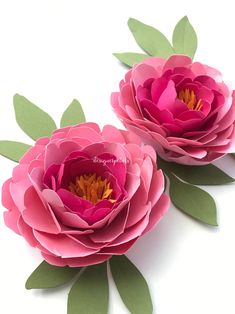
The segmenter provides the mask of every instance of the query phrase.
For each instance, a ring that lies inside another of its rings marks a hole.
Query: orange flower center
[[[97,177],[96,173],[92,174],[87,174],[81,175],[76,177],[75,182],[70,182],[68,188],[70,192],[78,196],[95,204],[100,201],[105,199],[111,201],[109,202],[115,203],[113,202],[117,201],[111,198],[113,190],[110,186],[110,182],[106,179],[103,180],[100,176]]]
[[[186,90],[181,90],[178,95],[178,99],[179,99],[185,103],[190,110],[195,110],[199,111],[201,110],[203,106],[202,101],[200,98],[198,101],[195,92],[193,90],[185,89]]]

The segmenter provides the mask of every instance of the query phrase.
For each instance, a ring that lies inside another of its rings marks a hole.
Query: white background
[[[110,93],[118,89],[118,83],[126,71],[112,55],[112,52],[140,51],[128,30],[126,23],[129,17],[134,17],[159,28],[170,38],[174,25],[186,13],[195,27],[199,38],[199,46],[196,59],[220,69],[227,81],[235,86],[235,25],[233,1],[192,1],[187,0],[167,1],[146,1],[114,1],[42,0],[38,1],[28,0],[0,0],[0,139],[10,139],[32,143],[15,124],[12,102],[12,97],[16,92],[22,94],[50,113],[58,121],[63,111],[73,98],[79,99],[83,106],[88,121],[95,121],[101,124],[109,123],[121,127],[120,123],[111,109],[109,102]],[[130,251],[128,255],[143,273],[150,286],[154,305],[154,314],[235,314],[234,292],[235,286],[235,212],[234,207],[235,193],[235,185],[226,186],[205,188],[215,197],[217,203],[220,227],[216,229],[204,226],[194,221],[172,207],[154,231],[142,238]],[[41,260],[40,254],[28,246],[24,240],[5,227],[1,217],[0,222],[0,313],[8,314],[21,313],[27,314],[32,313],[37,314],[46,313],[66,314],[66,298],[69,286],[52,292],[28,291],[24,289],[24,281]],[[110,314],[128,314],[111,282]],[[1,183],[11,176],[13,163],[0,157],[0,175]],[[235,176],[235,163],[230,157],[219,161],[220,166]]]

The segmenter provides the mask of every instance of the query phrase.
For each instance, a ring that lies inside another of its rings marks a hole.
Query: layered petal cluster
[[[227,153],[235,151],[235,92],[229,89],[222,79],[220,72],[208,66],[197,62],[193,63],[190,57],[179,55],[174,55],[167,60],[155,57],[147,59],[136,65],[126,74],[125,79],[120,82],[120,92],[113,93],[111,97],[111,103],[117,115],[128,129],[139,135],[145,143],[152,145],[160,156],[165,160],[184,164],[199,165],[207,164]]]
[[[4,214],[5,224],[17,233],[23,236],[31,246],[38,248],[47,262],[59,266],[66,266],[77,267],[100,263],[109,259],[112,255],[125,253],[135,242],[142,235],[153,228],[167,210],[169,203],[169,199],[164,193],[164,179],[162,171],[157,169],[155,152],[150,146],[140,146],[140,139],[134,135],[107,125],[101,131],[96,123],[86,123],[75,126],[56,130],[50,138],[41,138],[36,143],[23,157],[13,171],[12,177],[4,183],[2,191],[2,203],[8,209]]]

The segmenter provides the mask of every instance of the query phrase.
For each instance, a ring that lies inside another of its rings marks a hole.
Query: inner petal
[[[74,181],[70,181],[68,186],[68,190],[75,195],[76,195],[84,199],[89,201],[95,205],[97,203],[102,200],[107,200],[115,204],[116,200],[112,198],[113,194],[113,189],[109,180],[108,179],[104,179],[100,176],[97,176],[96,172],[91,174],[84,174],[76,177]]]

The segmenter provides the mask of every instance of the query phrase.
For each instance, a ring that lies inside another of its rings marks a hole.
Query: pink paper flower
[[[109,259],[112,255],[125,253],[136,241],[139,237],[153,228],[168,208],[169,198],[163,193],[164,187],[164,178],[161,170],[157,170],[155,152],[150,146],[140,146],[140,138],[126,131],[119,130],[112,126],[105,126],[102,131],[93,123],[85,123],[77,126],[60,129],[55,131],[51,138],[41,138],[36,143],[21,159],[19,165],[14,168],[12,177],[4,183],[2,191],[2,203],[9,210],[4,213],[5,222],[7,226],[25,238],[30,245],[39,249],[47,262],[60,266],[68,265],[72,267],[84,266],[99,263]]]
[[[150,58],[137,65],[127,73],[125,79],[120,84],[120,91],[111,95],[111,103],[117,115],[128,129],[139,135],[145,143],[152,145],[163,159],[183,164],[200,165],[207,164],[229,152],[235,151],[235,92],[229,89],[223,81],[220,73],[215,69],[197,62],[193,63],[191,59],[186,56],[175,55],[166,60],[159,58]]]

